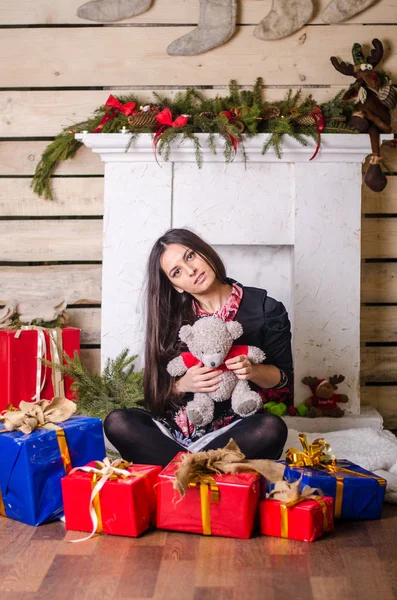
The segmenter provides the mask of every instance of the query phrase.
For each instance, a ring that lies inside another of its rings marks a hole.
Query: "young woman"
[[[268,296],[265,290],[244,286],[226,277],[225,267],[215,250],[194,233],[186,229],[171,229],[158,239],[151,252],[148,264],[146,340],[144,382],[145,409],[119,409],[109,414],[104,425],[106,435],[124,458],[139,463],[167,465],[178,452],[213,449],[224,447],[232,436],[247,458],[279,458],[286,440],[287,428],[283,420],[276,416],[259,413],[243,418],[231,412],[230,401],[215,403],[214,421],[203,427],[196,427],[188,420],[185,405],[195,392],[210,392],[218,388],[221,373],[199,365],[191,368],[182,377],[175,379],[169,376],[166,369],[168,362],[185,349],[177,337],[182,324],[192,324],[197,318],[212,314],[226,321],[236,319],[243,327],[244,333],[235,343],[260,347],[267,354],[264,364],[253,365],[245,354],[231,359],[225,364],[239,379],[248,380],[251,387],[266,396],[266,392],[278,390],[289,393],[292,377],[291,333],[288,316],[283,304]]]

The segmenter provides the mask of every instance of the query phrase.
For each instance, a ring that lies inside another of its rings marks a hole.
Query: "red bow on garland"
[[[130,102],[122,104],[111,94],[105,104],[105,107],[107,111],[99,124],[93,132],[96,133],[100,131],[106,123],[112,120],[116,117],[119,112],[121,112],[126,116],[139,113],[135,110],[136,102]]]
[[[313,160],[317,155],[320,148],[321,142],[321,133],[325,126],[325,120],[324,116],[320,107],[315,107],[313,111],[310,115],[314,120],[317,130],[317,145],[315,151],[310,160]]]
[[[235,152],[237,152],[237,143],[241,142],[241,139],[235,138],[233,135],[228,132],[228,135],[232,143]],[[230,122],[232,122],[237,118],[229,111],[223,111],[219,114],[224,114]]]
[[[165,108],[160,112],[156,115],[156,119],[159,124],[159,127],[156,132],[153,140],[154,146],[154,154],[157,162],[156,150],[159,140],[164,131],[170,127],[184,127],[188,122],[188,117],[183,115],[179,116],[174,120],[172,118],[172,114],[169,108]]]

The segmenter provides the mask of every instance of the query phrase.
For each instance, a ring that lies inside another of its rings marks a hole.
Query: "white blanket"
[[[339,459],[347,459],[376,474],[387,480],[387,485],[385,501],[397,504],[397,437],[387,430],[377,430],[370,428],[361,428],[325,433],[314,433],[306,434],[309,442],[319,437],[325,437],[332,447],[332,451]],[[301,448],[298,436],[299,432],[290,428],[284,452],[290,447]]]

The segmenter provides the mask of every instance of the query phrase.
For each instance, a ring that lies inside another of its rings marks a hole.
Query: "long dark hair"
[[[163,415],[169,407],[178,402],[172,390],[173,386],[173,381],[166,370],[167,363],[178,354],[181,345],[178,341],[178,333],[181,326],[187,323],[192,324],[195,319],[192,303],[192,296],[186,292],[180,293],[176,291],[161,267],[160,260],[167,246],[171,244],[178,244],[192,250],[203,258],[215,272],[217,279],[223,283],[227,282],[224,264],[214,249],[196,234],[186,229],[170,229],[155,242],[149,257],[147,270],[148,274],[146,294],[146,329],[145,352],[144,386],[145,406],[153,415],[159,416]]]

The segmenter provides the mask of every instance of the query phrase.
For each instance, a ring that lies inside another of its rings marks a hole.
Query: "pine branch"
[[[108,358],[102,374],[89,372],[84,366],[76,352],[72,359],[64,353],[64,364],[56,364],[43,359],[42,363],[58,370],[64,375],[70,376],[73,380],[71,389],[75,392],[78,399],[77,404],[78,413],[103,418],[112,410],[119,408],[143,407],[143,372],[135,372],[134,363],[137,357],[136,355],[130,356],[128,349],[124,349],[114,360]]]

